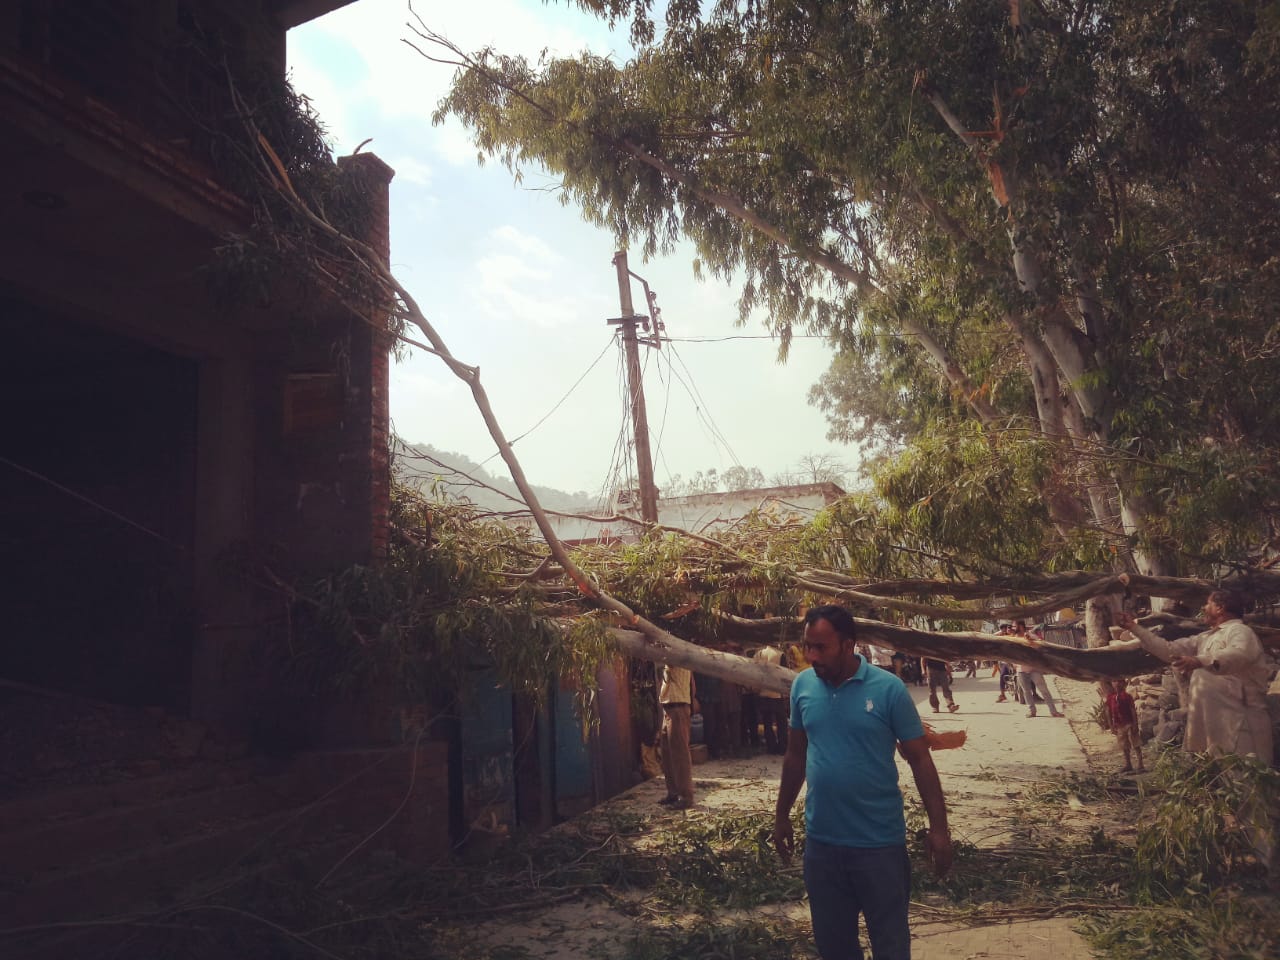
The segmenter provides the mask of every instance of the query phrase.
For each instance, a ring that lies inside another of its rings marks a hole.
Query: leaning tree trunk
[[[1087,645],[1091,649],[1104,647],[1111,643],[1110,627],[1116,623],[1117,615],[1123,603],[1115,594],[1108,593],[1091,598],[1086,602],[1084,619]]]
[[[1124,496],[1125,485],[1121,483],[1121,518],[1126,533],[1133,537],[1141,538],[1142,534],[1149,529],[1149,519],[1152,513],[1148,498],[1131,491]],[[1176,576],[1178,571],[1175,559],[1168,551],[1147,547],[1136,547],[1133,551],[1135,563],[1139,573],[1145,576]],[[1168,597],[1152,596],[1152,611],[1167,610],[1173,603]]]

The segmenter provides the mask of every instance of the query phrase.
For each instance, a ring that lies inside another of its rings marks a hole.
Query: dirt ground
[[[1118,770],[1121,764],[1115,743],[1089,717],[1097,698],[1092,685],[1050,677],[1050,687],[1062,696],[1067,719],[1052,718],[1042,706],[1037,717],[1027,718],[1025,708],[1014,702],[996,703],[996,681],[987,675],[957,680],[954,689],[960,712],[932,714],[925,687],[911,687],[923,718],[940,730],[964,729],[969,737],[964,747],[934,754],[948,801],[953,836],[982,848],[1014,842],[1028,827],[1028,798],[1038,785],[1095,769]],[[563,903],[538,914],[487,922],[473,928],[477,941],[500,953],[503,948],[546,960],[604,960],[615,955],[644,929],[646,919],[593,898]],[[917,960],[969,960],[973,958],[1018,958],[1070,960],[1092,956],[1068,917],[973,927],[931,922],[927,908],[913,909],[913,954]],[[782,758],[764,755],[749,758],[712,761],[695,767],[696,805],[691,811],[671,813],[656,803],[665,793],[661,779],[649,781],[608,802],[610,811],[658,822],[683,818],[707,820],[726,813],[769,813],[774,805]],[[1110,833],[1132,829],[1123,823],[1107,821],[1104,809],[1069,795],[1049,829],[1086,834],[1102,826]],[[757,910],[756,915],[780,915],[807,924],[807,903],[799,902]],[[900,774],[909,806],[915,795],[908,768],[900,761]]]

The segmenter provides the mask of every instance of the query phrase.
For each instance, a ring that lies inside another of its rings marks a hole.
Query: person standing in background
[[[1107,695],[1106,704],[1110,724],[1124,755],[1124,766],[1120,772],[1131,772],[1133,768],[1130,752],[1136,752],[1138,772],[1144,772],[1141,736],[1139,730],[1135,701],[1127,691],[1126,679],[1121,678],[1114,681],[1112,691]]]
[[[1065,716],[1057,707],[1056,702],[1049,690],[1043,673],[1031,666],[1019,663],[1017,667],[1017,675],[1019,686],[1028,709],[1027,716],[1032,719],[1037,715],[1036,698],[1037,692],[1047,706],[1052,717],[1061,718]],[[1034,646],[1036,641],[1027,635],[1026,621],[1018,620],[1014,627],[1014,634]]]
[[[772,754],[783,754],[785,747],[788,710],[788,702],[781,693],[766,690],[757,692],[757,706],[763,726],[765,749]],[[774,646],[764,646],[755,653],[753,660],[771,665],[782,666],[784,660],[782,652]]]
[[[1123,611],[1117,619],[1121,626],[1133,632],[1146,650],[1189,678],[1189,697],[1184,750],[1195,752],[1253,754],[1269,765],[1273,762],[1272,730],[1265,697],[1271,671],[1256,633],[1243,622],[1244,598],[1233,592],[1219,589],[1209,595],[1202,615],[1208,631],[1169,642],[1138,624],[1132,615]]]
[[[722,690],[729,684],[714,676],[701,674],[694,674],[694,685],[704,724],[704,737],[710,758],[717,759],[725,755],[728,744],[728,736],[725,713],[723,707]]]
[[[663,667],[662,681],[659,696],[663,714],[660,738],[662,764],[666,786],[666,797],[658,803],[678,809],[687,809],[693,806],[694,794],[690,745],[691,717],[694,710],[696,690],[692,674],[689,670],[668,664]]]

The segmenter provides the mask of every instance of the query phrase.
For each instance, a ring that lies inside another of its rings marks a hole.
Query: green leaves
[[[1010,431],[992,436],[972,425],[948,429],[940,425],[931,428],[899,456],[885,459],[872,470],[873,492],[841,501],[829,513],[834,538],[849,554],[851,567],[858,575],[874,578],[1003,573],[1011,571],[1067,568],[1096,558],[1101,545],[1095,537],[1069,542],[1053,536],[1040,492],[1054,451],[1032,435]]]
[[[587,719],[592,716],[596,669],[612,657],[614,649],[602,621],[590,613],[564,625],[554,619],[530,580],[515,586],[507,572],[540,555],[535,544],[513,526],[479,518],[467,504],[423,501],[417,494],[396,485],[390,523],[399,534],[385,561],[373,567],[356,566],[312,585],[298,611],[299,623],[284,655],[287,668],[314,693],[352,696],[359,692],[391,690],[407,702],[450,703],[471,665],[493,665],[502,684],[540,703],[553,682],[567,681],[576,688]]]
[[[1153,799],[1150,815],[1140,824],[1136,853],[1137,861],[1143,868],[1135,877],[1139,890],[1157,899],[1178,891],[1204,892],[1254,871],[1254,845],[1263,837],[1275,838],[1269,812],[1280,802],[1280,773],[1251,757],[1191,755],[1172,750],[1163,752],[1152,776],[1143,782],[1143,792]]]

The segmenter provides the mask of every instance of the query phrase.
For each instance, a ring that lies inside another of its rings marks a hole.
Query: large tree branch
[[[856,619],[857,639],[912,655],[946,660],[969,659],[988,659],[1028,665],[1047,672],[1082,680],[1124,677],[1161,670],[1163,664],[1136,645],[1094,649],[1076,649],[1048,643],[1029,643],[1018,638],[973,632],[930,632],[864,619]],[[796,643],[802,639],[803,625],[800,619],[782,618],[754,621],[737,618],[725,618],[732,621],[736,637],[752,637],[760,644]],[[721,654],[715,675],[738,682],[744,681],[732,672],[732,656]],[[789,689],[791,676],[785,676],[787,687],[772,685],[764,688],[783,692]],[[763,677],[765,681],[777,684],[777,677]]]
[[[992,157],[979,138],[973,136],[950,108],[944,97],[924,81],[925,95],[945,124],[969,150],[984,171],[990,183],[994,200],[1007,213],[1014,271],[1020,286],[1038,303],[1044,341],[1050,351],[1068,389],[1078,402],[1095,438],[1105,441],[1110,433],[1110,406],[1106,392],[1089,374],[1096,373],[1096,359],[1091,358],[1091,346],[1083,332],[1078,329],[1059,300],[1050,291],[1046,280],[1043,255],[1024,224],[1017,220],[1019,186],[1015,173]]]
[[[904,579],[869,582],[829,571],[807,571],[800,571],[801,576],[810,577],[877,596],[923,595],[948,596],[958,599],[984,599],[996,595],[1048,595],[1113,581],[1115,574],[1078,571],[1056,574],[1035,574],[992,577],[979,581],[953,581],[918,579]],[[1227,588],[1264,596],[1280,595],[1280,570],[1250,570],[1235,573],[1217,580],[1155,576],[1128,576],[1128,588],[1131,594],[1170,598],[1193,603],[1203,601],[1214,589]]]
[[[789,691],[795,673],[783,667],[758,661],[731,653],[715,650],[673,637],[670,642],[660,645],[634,630],[614,628],[608,631],[623,653],[642,659],[666,663],[709,675],[753,689],[785,693]],[[760,640],[761,645],[779,641],[777,637],[772,640]]]
[[[794,582],[803,589],[873,609],[882,609],[939,619],[963,620],[1032,619],[1076,604],[1092,597],[1111,592],[1122,592],[1125,584],[1116,577],[1106,577],[1097,579],[1073,589],[1054,594],[1039,603],[1007,605],[980,609],[955,608],[890,598],[837,585],[816,574],[797,576]]]

